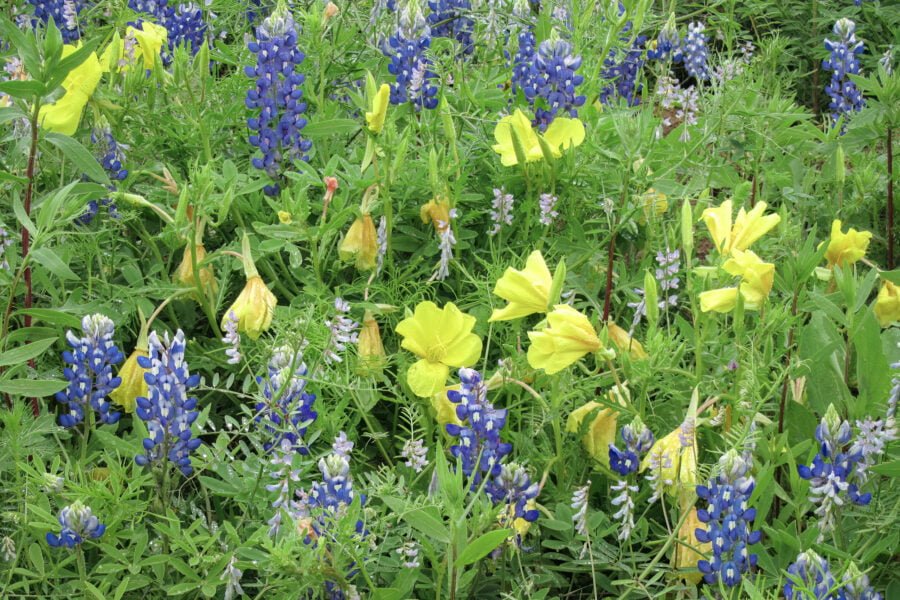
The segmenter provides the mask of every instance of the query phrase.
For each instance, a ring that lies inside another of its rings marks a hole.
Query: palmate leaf
[[[10,469],[14,468],[16,463],[25,460],[30,456],[34,456],[43,458],[52,454],[56,449],[56,443],[52,435],[60,429],[56,424],[53,412],[43,411],[39,417],[35,418],[28,403],[21,401],[16,401],[10,409],[0,410],[0,472],[6,472]]]

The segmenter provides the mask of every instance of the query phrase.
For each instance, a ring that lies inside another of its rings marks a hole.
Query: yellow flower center
[[[446,349],[444,345],[439,343],[428,348],[424,357],[428,362],[437,363],[441,363],[446,354]]]

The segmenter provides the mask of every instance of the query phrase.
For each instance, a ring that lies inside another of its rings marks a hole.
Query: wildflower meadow
[[[543,600],[620,599],[900,600],[900,269],[896,155],[900,133],[900,2],[876,0],[1,0],[0,22],[0,599]]]

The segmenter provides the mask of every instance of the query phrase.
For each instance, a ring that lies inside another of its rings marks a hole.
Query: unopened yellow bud
[[[252,339],[257,339],[262,332],[268,329],[272,321],[277,300],[275,296],[268,288],[259,275],[254,275],[247,278],[246,284],[239,296],[225,313],[221,326],[224,330],[230,313],[233,313],[238,322],[238,331],[246,334]]]
[[[380,373],[386,361],[386,356],[380,332],[379,325],[370,311],[366,311],[362,323],[362,327],[358,336],[359,373],[364,375],[371,374]]]
[[[376,229],[372,217],[368,214],[363,214],[354,221],[341,243],[339,249],[339,256],[343,261],[355,260],[355,267],[361,271],[367,271],[375,268],[377,261],[378,246]]]
[[[203,290],[214,294],[217,288],[217,282],[215,278],[213,269],[211,265],[200,266],[205,259],[207,253],[203,244],[196,244],[194,247],[194,256],[192,257],[191,247],[189,243],[184,250],[183,257],[181,262],[175,273],[175,278],[177,282],[185,286],[192,287],[196,286],[196,281],[193,267],[195,263],[199,268],[199,280]]]
[[[137,347],[126,360],[119,371],[118,376],[121,380],[120,385],[110,393],[110,398],[127,413],[133,413],[136,406],[136,398],[141,397],[148,397],[148,386],[144,378],[146,370],[138,364],[138,357],[148,357],[147,348]]]

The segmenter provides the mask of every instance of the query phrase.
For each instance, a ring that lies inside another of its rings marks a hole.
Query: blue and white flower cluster
[[[822,68],[832,73],[826,92],[831,99],[830,106],[833,126],[842,116],[846,120],[852,113],[860,111],[865,105],[865,101],[861,92],[848,76],[860,74],[860,67],[858,55],[864,52],[863,42],[858,40],[855,35],[856,24],[851,19],[841,18],[834,24],[833,32],[838,39],[834,40],[826,39],[824,43],[830,54],[829,58],[823,60]]]
[[[789,577],[783,588],[784,595],[787,600],[882,600],[882,595],[871,587],[868,576],[860,572],[854,563],[850,564],[839,584],[827,560],[813,550],[808,550],[798,555],[796,561],[789,566],[787,570]]]
[[[540,487],[531,481],[526,469],[514,463],[502,464],[504,458],[512,451],[512,444],[501,442],[500,433],[506,423],[507,413],[506,409],[495,409],[487,399],[487,389],[480,373],[471,368],[460,368],[459,372],[460,390],[447,391],[448,399],[456,405],[456,417],[464,423],[460,425],[450,423],[445,426],[448,434],[460,440],[449,448],[452,456],[459,458],[464,475],[471,480],[471,490],[476,490],[485,478],[485,492],[495,504],[506,503],[506,509],[500,515],[509,526],[518,518],[533,523],[538,517],[538,511],[528,504],[537,497]]]
[[[91,135],[91,140],[96,148],[96,153],[100,158],[99,162],[106,172],[112,182],[122,181],[128,177],[128,171],[124,166],[126,146],[117,142],[108,126],[94,128]],[[108,198],[89,201],[86,207],[86,211],[75,220],[82,225],[87,225],[91,223],[98,213],[101,206],[106,207],[111,218],[118,218],[117,205]],[[112,185],[108,188],[115,192],[116,186]]]
[[[600,90],[600,102],[606,105],[610,104],[617,98],[623,99],[628,106],[637,106],[640,102],[640,94],[642,87],[637,82],[640,70],[643,64],[643,48],[646,40],[645,36],[637,36],[628,49],[623,51],[622,59],[616,60],[617,54],[616,49],[611,49],[608,57],[604,61],[604,68],[601,73],[602,78],[609,82]]]
[[[564,39],[552,38],[542,42],[533,56],[529,76],[523,87],[526,98],[535,108],[535,123],[541,131],[545,130],[560,111],[572,117],[578,117],[578,108],[585,103],[586,97],[576,93],[576,88],[584,82],[584,77],[576,73],[582,63],[581,57],[573,54],[572,45]]]
[[[82,320],[82,337],[77,337],[71,330],[65,335],[71,350],[63,352],[62,357],[67,366],[62,370],[69,383],[66,389],[56,394],[55,399],[67,407],[65,412],[59,416],[59,424],[68,428],[74,427],[84,421],[86,410],[94,410],[100,423],[111,424],[115,423],[121,418],[121,412],[111,410],[111,404],[108,399],[109,394],[121,385],[121,378],[113,376],[112,367],[125,359],[113,340],[115,326],[112,320],[101,314],[86,315]]]
[[[33,8],[32,26],[36,27],[39,23],[46,26],[52,18],[61,34],[65,44],[71,44],[79,40],[81,35],[78,20],[78,16],[84,7],[83,0],[27,0]]]
[[[747,506],[756,482],[750,473],[752,457],[750,452],[739,453],[730,449],[719,460],[719,473],[706,486],[698,485],[696,489],[698,497],[706,503],[706,507],[697,511],[698,520],[706,525],[706,529],[698,528],[694,532],[698,541],[712,544],[712,560],[700,560],[697,565],[707,583],[713,584],[718,581],[729,587],[739,585],[743,573],[747,573],[757,564],[757,555],[749,553],[749,547],[761,541],[762,531],[752,531],[757,509]]]
[[[198,416],[197,399],[188,395],[188,391],[200,384],[199,374],[190,375],[185,356],[185,339],[183,331],[179,329],[171,340],[168,333],[161,339],[155,331],[149,335],[149,355],[137,357],[139,366],[146,370],[144,378],[148,386],[148,397],[137,397],[136,415],[146,423],[149,436],[142,441],[145,452],[134,459],[140,466],[170,461],[187,477],[193,472],[190,455],[201,445],[201,440],[194,437],[191,428]]]
[[[301,132],[308,120],[303,116],[306,110],[302,86],[306,77],[297,71],[297,67],[304,61],[305,55],[297,46],[298,37],[294,21],[289,11],[280,9],[268,17],[257,29],[257,39],[247,45],[256,56],[256,66],[245,67],[245,75],[255,79],[255,86],[248,90],[245,103],[250,110],[258,111],[258,115],[248,119],[248,126],[252,133],[249,138],[250,144],[260,149],[262,156],[252,158],[252,164],[269,175],[273,183],[264,187],[264,194],[275,197],[279,194],[284,172],[292,170],[297,161],[306,161],[312,145],[310,141],[303,138]]]
[[[100,523],[98,518],[93,514],[91,508],[77,501],[61,510],[58,520],[62,528],[59,534],[49,532],[45,535],[47,543],[52,547],[60,547],[73,548],[83,543],[84,539],[96,539],[102,536],[106,529],[106,525]]]
[[[263,393],[265,400],[256,403],[256,422],[264,428],[270,435],[264,445],[264,450],[269,451],[274,447],[285,448],[286,441],[288,450],[307,455],[308,451],[303,441],[308,426],[318,417],[313,407],[316,398],[315,394],[306,392],[307,380],[307,366],[302,360],[302,355],[286,345],[274,351],[268,365],[268,376],[264,382],[262,376],[256,379],[263,384]]]
[[[438,105],[438,87],[431,82],[437,77],[432,70],[431,60],[425,55],[431,43],[431,30],[424,16],[417,0],[408,0],[399,11],[399,26],[394,35],[390,36],[385,53],[391,60],[387,70],[396,77],[396,82],[391,85],[390,102],[395,105],[411,102],[418,111],[422,108],[433,109]]]
[[[301,510],[312,517],[311,527],[318,536],[322,536],[327,529],[329,521],[340,518],[356,497],[350,472],[349,456],[354,444],[348,441],[343,433],[333,443],[332,453],[320,459],[317,465],[322,476],[321,481],[313,483],[306,499],[305,505]],[[357,533],[363,535],[365,531],[363,522],[358,520],[355,527]],[[360,496],[360,505],[365,504],[366,498],[364,494]]]
[[[432,12],[428,17],[433,37],[442,37],[454,39],[461,45],[460,55],[466,55],[473,54],[474,44],[472,38],[474,23],[473,19],[467,14],[472,10],[471,0],[429,0],[428,4]]]
[[[613,444],[609,445],[610,468],[622,477],[611,489],[619,494],[611,500],[612,505],[619,508],[613,516],[621,525],[618,536],[620,540],[628,539],[634,528],[634,496],[639,490],[639,486],[629,482],[628,478],[638,470],[643,455],[651,449],[655,441],[652,433],[643,423],[637,416],[632,423],[624,426],[621,431],[621,436],[625,445],[623,451]]]
[[[683,61],[688,74],[692,76],[699,81],[705,81],[709,79],[707,36],[705,33],[705,27],[702,23],[696,22],[688,24],[688,32],[684,39],[683,48]]]
[[[166,28],[168,33],[167,40],[170,52],[179,46],[186,45],[193,54],[197,53],[206,39],[208,28],[201,8],[193,2],[181,3],[177,6],[170,6],[167,0],[129,0],[128,5],[133,11],[153,17],[156,23]],[[172,57],[164,57],[167,62]]]

